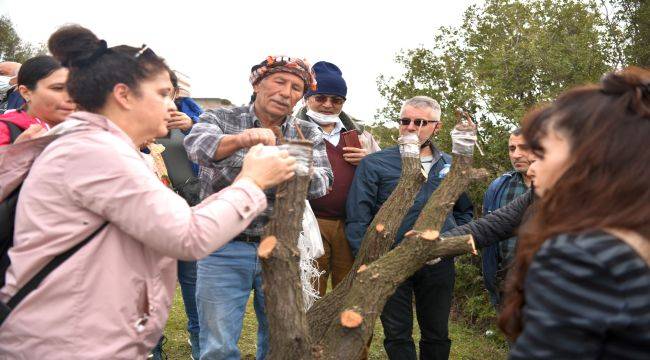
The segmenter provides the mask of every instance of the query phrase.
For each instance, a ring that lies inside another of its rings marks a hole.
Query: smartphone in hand
[[[342,138],[344,143],[344,147],[349,147],[362,148],[358,133],[356,130],[349,130],[351,131],[342,132],[341,135]]]

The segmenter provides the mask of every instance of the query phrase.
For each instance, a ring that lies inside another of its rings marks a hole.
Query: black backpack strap
[[[10,144],[13,144],[16,139],[23,131],[23,130],[13,123],[9,121],[1,120],[4,124],[5,123],[9,130],[10,140]]]
[[[104,222],[101,226],[88,236],[82,241],[71,248],[55,257],[23,286],[6,304],[0,304],[0,326],[15,307],[34,290],[38,287],[41,282],[54,270],[89,242],[102,230],[108,225],[108,222]]]

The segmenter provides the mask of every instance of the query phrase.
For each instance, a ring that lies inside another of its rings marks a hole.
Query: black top
[[[486,247],[503,240],[506,240],[516,235],[516,231],[522,222],[525,212],[533,202],[535,197],[532,189],[521,195],[505,206],[495,210],[481,218],[473,220],[466,224],[452,229],[443,233],[442,237],[458,236],[468,234],[472,235],[478,248]]]

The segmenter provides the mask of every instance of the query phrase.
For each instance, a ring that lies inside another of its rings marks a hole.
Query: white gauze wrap
[[[321,236],[316,218],[307,200],[305,200],[305,208],[303,213],[302,228],[298,241],[298,249],[300,253],[300,259],[299,263],[301,283],[305,310],[308,310],[319,297],[318,288],[318,279],[321,274],[318,270],[316,260],[324,254],[324,250]],[[312,148],[305,146],[285,144],[277,147],[280,150],[287,150],[291,156],[296,157],[296,174],[304,176],[309,175],[312,164],[311,157]]]

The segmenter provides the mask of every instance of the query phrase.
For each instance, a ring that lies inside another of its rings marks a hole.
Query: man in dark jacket
[[[420,355],[422,359],[448,359],[451,342],[448,337],[448,320],[454,284],[455,272],[453,259],[448,258],[432,265],[426,265],[399,286],[384,307],[381,318],[385,334],[384,346],[390,359],[417,359],[412,334],[413,321],[412,304],[413,294],[415,294],[416,311],[421,332]],[[367,156],[358,167],[348,195],[347,206],[346,236],[354,253],[358,251],[367,228],[375,215],[397,185],[401,172],[401,159],[398,147],[393,147]],[[440,116],[440,105],[434,100],[425,96],[418,96],[405,101],[400,116],[400,134],[414,133],[418,135],[421,144],[420,157],[423,173],[428,177],[416,197],[414,204],[405,217],[397,233],[396,243],[401,242],[405,232],[412,228],[425,204],[435,189],[439,186],[451,163],[451,157],[437,149],[429,139],[441,129]],[[442,230],[446,231],[471,221],[473,216],[473,207],[467,195],[463,193],[456,203],[451,214],[447,218]]]
[[[483,213],[487,214],[506,205],[525,192],[530,188],[532,181],[531,177],[526,173],[532,161],[532,154],[519,128],[511,133],[508,143],[508,154],[514,170],[506,173],[493,181],[488,188],[484,196],[483,207]],[[490,301],[497,308],[501,301],[499,286],[505,276],[506,268],[513,256],[517,238],[512,236],[511,238],[487,247],[482,250],[482,256],[484,283],[490,295]]]

